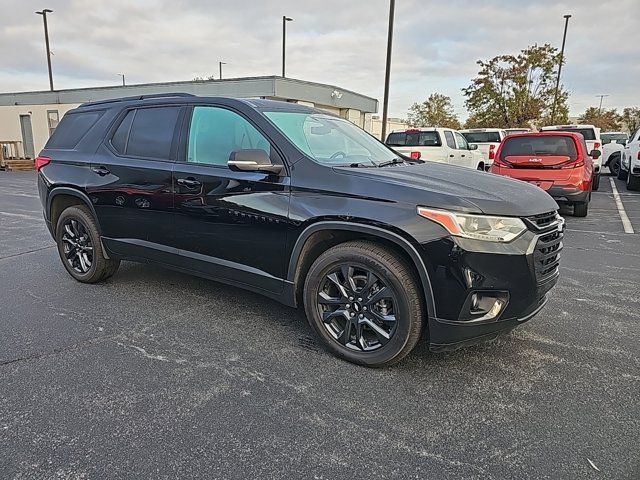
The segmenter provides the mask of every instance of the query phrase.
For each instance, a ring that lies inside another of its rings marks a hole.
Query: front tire
[[[84,283],[95,283],[107,279],[117,271],[120,261],[105,258],[102,250],[98,226],[90,211],[85,206],[70,206],[62,212],[58,220],[56,228],[56,241],[60,257],[65,268],[74,279]]]
[[[609,169],[612,175],[618,177],[620,171],[621,159],[619,154],[617,154],[610,160],[609,165]]]
[[[322,340],[327,349],[335,355],[356,364],[372,367],[383,367],[399,362],[413,349],[420,338],[425,317],[425,310],[422,290],[413,270],[405,260],[390,249],[369,241],[351,241],[333,247],[321,254],[310,267],[304,286],[304,305],[308,321],[315,332]]]

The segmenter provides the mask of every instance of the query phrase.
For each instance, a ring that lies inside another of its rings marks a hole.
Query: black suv
[[[177,94],[129,98],[84,104],[66,114],[37,160],[39,192],[47,224],[66,270],[78,281],[94,284],[116,273],[120,260],[153,262],[255,291],[292,306],[304,306],[309,323],[330,351],[350,361],[372,367],[397,362],[411,351],[425,329],[431,350],[451,349],[505,332],[534,316],[545,305],[547,293],[557,282],[563,223],[554,200],[536,186],[482,172],[402,157],[350,122],[307,106],[259,99],[209,98]]]

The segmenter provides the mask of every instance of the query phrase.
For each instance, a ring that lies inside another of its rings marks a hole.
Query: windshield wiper
[[[387,166],[396,164],[403,163],[406,161],[404,160],[399,158],[395,158],[393,159],[388,161],[382,162],[377,165],[378,167],[379,168]]]
[[[352,162],[354,163],[342,164],[337,164],[333,166],[338,167],[344,167],[359,168],[361,167],[366,168],[370,168],[376,166],[375,164],[362,162]]]

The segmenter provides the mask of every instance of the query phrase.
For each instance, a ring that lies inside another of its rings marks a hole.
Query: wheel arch
[[[50,192],[47,199],[47,217],[51,223],[52,232],[55,234],[57,220],[64,209],[74,205],[84,205],[90,210],[99,227],[98,219],[94,208],[88,196],[83,192],[77,189],[70,187],[55,187]]]
[[[342,221],[319,221],[306,227],[297,239],[291,253],[287,273],[287,281],[293,286],[294,304],[298,306],[306,273],[315,259],[327,248],[353,239],[368,239],[391,246],[405,258],[416,271],[424,297],[429,318],[436,316],[435,302],[431,283],[425,263],[412,243],[404,237],[387,229],[372,225]]]

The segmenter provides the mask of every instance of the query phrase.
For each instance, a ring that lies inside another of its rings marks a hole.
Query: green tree
[[[589,107],[583,114],[578,117],[578,122],[585,124],[590,124],[600,128],[604,131],[619,130],[620,128],[621,116],[618,114],[616,109],[598,111],[600,110],[596,107]]]
[[[556,76],[560,58],[557,49],[548,44],[541,46],[531,46],[523,50],[517,55],[500,55],[486,61],[480,59],[477,63],[481,69],[468,87],[461,89],[466,98],[465,104],[471,115],[466,126],[503,127],[530,127],[531,123],[540,124],[551,124],[551,113],[554,101]],[[568,113],[567,101],[570,94],[560,85],[557,99],[554,123],[563,123],[567,121]]]
[[[450,97],[437,93],[433,93],[423,103],[415,103],[410,107],[407,119],[407,124],[417,127],[441,127],[457,129],[461,128],[460,122],[454,112],[453,106]]]
[[[630,133],[640,128],[640,108],[636,107],[627,107],[629,108],[624,108],[621,117],[621,123],[624,124]]]

